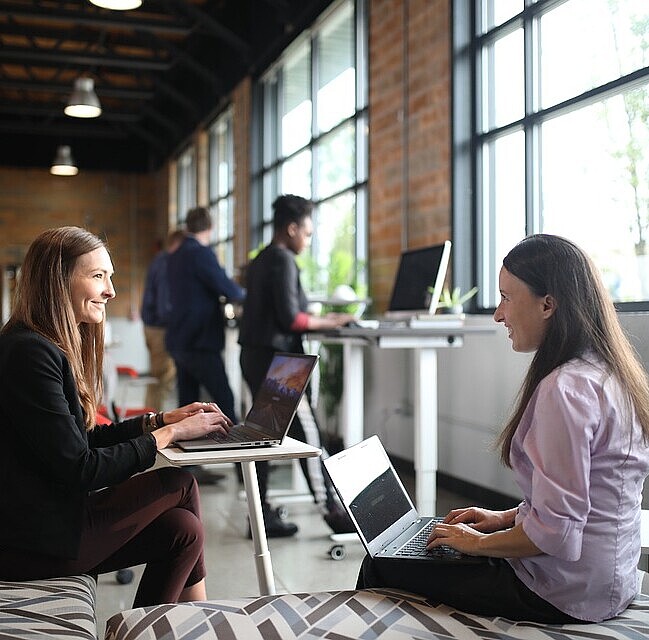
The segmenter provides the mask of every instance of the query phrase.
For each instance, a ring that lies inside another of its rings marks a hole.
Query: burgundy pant
[[[137,607],[176,602],[184,588],[194,585],[206,576],[203,552],[204,533],[201,520],[198,487],[192,475],[185,471],[167,467],[134,476],[123,483],[92,494],[88,498],[83,520],[81,541],[78,558],[71,560],[30,552],[0,550],[0,578],[7,580],[30,580],[83,573],[96,574],[105,573],[140,564],[146,564],[133,605]]]

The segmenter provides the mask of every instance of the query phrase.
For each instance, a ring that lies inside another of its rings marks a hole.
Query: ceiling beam
[[[0,104],[0,114],[31,116],[42,118],[60,117],[63,112],[63,105],[51,106],[34,106],[17,104],[13,105],[5,104]],[[135,113],[119,113],[104,111],[101,116],[102,121],[121,122],[136,122],[140,120],[141,116]],[[80,127],[80,134],[83,130],[82,127],[88,119],[82,119],[79,123]],[[65,116],[66,119],[71,116]]]
[[[64,94],[70,94],[72,90],[72,84],[38,82],[36,81],[25,81],[9,80],[4,78],[0,78],[0,90],[30,91],[35,92]],[[139,89],[122,88],[106,86],[103,81],[95,86],[95,92],[101,97],[112,98],[126,100],[138,100],[145,101],[154,98],[154,91],[146,91]]]
[[[127,134],[119,129],[93,126],[91,125],[80,131],[78,127],[70,126],[59,126],[53,127],[48,124],[44,124],[36,121],[30,122],[19,122],[0,120],[0,133],[5,133],[9,134],[16,133],[27,136],[34,136],[41,137],[45,136],[54,137],[80,138],[127,139]]]
[[[233,31],[224,26],[207,13],[189,2],[175,0],[173,4],[178,11],[187,13],[191,18],[195,20],[197,29],[210,34],[228,45],[237,51],[243,58],[246,65],[250,62],[250,44]]]
[[[152,71],[167,71],[172,65],[172,61],[151,60],[134,57],[112,56],[64,51],[56,49],[43,49],[35,50],[16,47],[8,48],[0,48],[0,61],[21,64],[29,63],[52,67],[61,65],[88,66],[94,67],[101,66],[116,68],[141,69]]]
[[[68,10],[58,7],[41,6],[32,8],[23,4],[3,2],[0,8],[0,16],[34,20],[40,23],[47,22],[62,23],[68,26],[72,24],[83,24],[103,28],[112,28],[124,30],[136,30],[154,33],[188,36],[193,27],[189,22],[184,23],[175,16],[175,20],[161,19],[144,19],[120,13],[118,18],[114,12],[94,10],[89,6],[81,11]]]

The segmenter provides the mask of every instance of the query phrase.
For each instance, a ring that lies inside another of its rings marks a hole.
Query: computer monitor
[[[446,275],[451,249],[451,242],[447,241],[441,244],[423,248],[405,251],[401,254],[400,261],[392,292],[388,313],[394,315],[423,313],[432,314],[436,312]]]

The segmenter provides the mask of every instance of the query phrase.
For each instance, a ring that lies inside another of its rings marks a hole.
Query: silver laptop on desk
[[[378,437],[374,435],[366,440],[322,461],[345,509],[350,517],[363,544],[371,557],[397,557],[403,559],[445,561],[456,563],[470,563],[485,562],[484,558],[462,554],[444,545],[428,552],[425,547],[431,528],[443,518],[419,516]]]
[[[318,355],[275,353],[264,380],[243,423],[234,426],[227,435],[215,432],[198,439],[175,442],[177,446],[186,451],[207,451],[214,450],[261,447],[281,444],[288,431],[318,359]]]

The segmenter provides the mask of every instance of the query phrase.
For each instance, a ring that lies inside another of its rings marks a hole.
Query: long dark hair
[[[96,409],[102,393],[102,375],[104,344],[104,323],[94,324],[82,323],[78,325],[75,318],[70,291],[72,274],[79,257],[106,245],[103,241],[88,231],[79,227],[67,226],[48,230],[40,234],[30,245],[22,265],[17,285],[13,312],[2,331],[6,332],[16,325],[22,324],[45,337],[61,349],[68,359],[77,388],[87,430],[95,426]]]
[[[503,266],[509,273],[523,281],[536,296],[550,296],[555,300],[556,308],[549,320],[544,338],[533,358],[518,395],[516,405],[498,440],[503,464],[510,466],[510,452],[512,439],[528,403],[541,380],[556,368],[572,359],[581,357],[588,351],[598,356],[626,393],[642,427],[645,442],[649,441],[649,384],[646,373],[639,361],[620,324],[613,303],[604,286],[598,271],[588,256],[574,243],[562,237],[544,234],[530,235],[516,245],[503,260]]]

